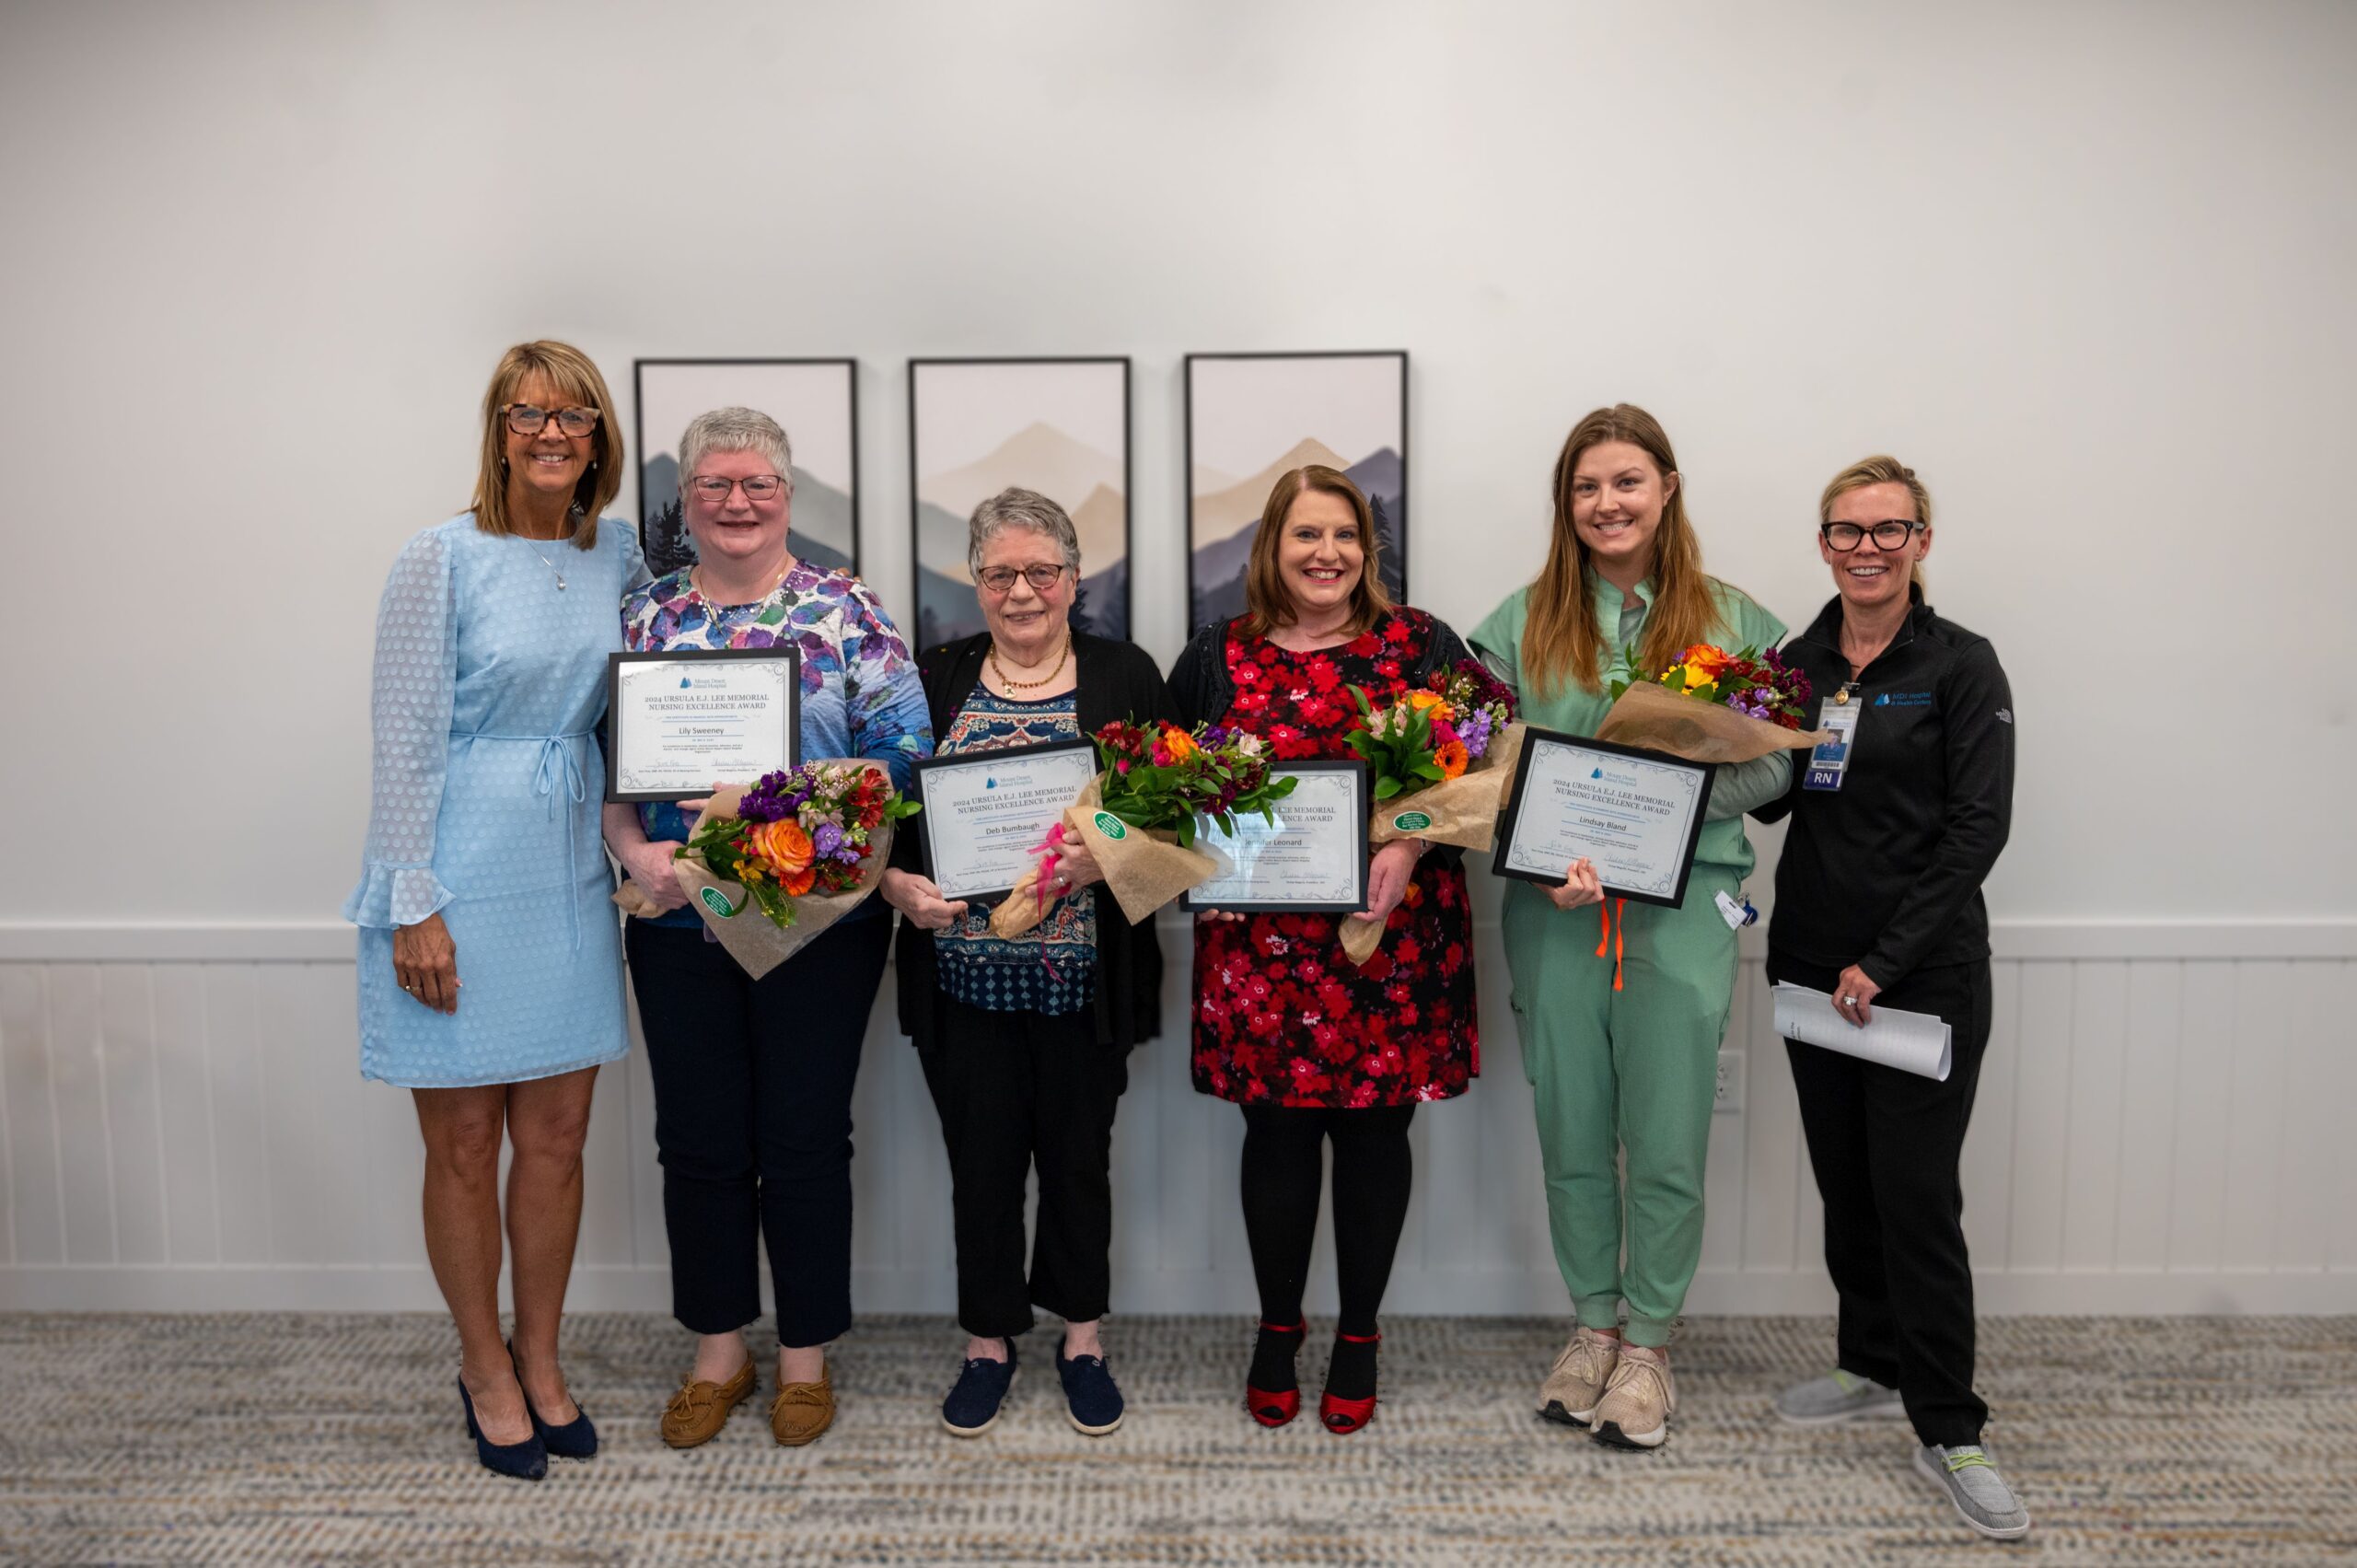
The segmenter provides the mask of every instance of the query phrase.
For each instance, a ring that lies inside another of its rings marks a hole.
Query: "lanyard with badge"
[[[1801,787],[1814,791],[1839,791],[1850,761],[1863,703],[1853,700],[1860,682],[1852,679],[1822,702],[1818,727],[1829,736],[1812,749],[1805,765]]]

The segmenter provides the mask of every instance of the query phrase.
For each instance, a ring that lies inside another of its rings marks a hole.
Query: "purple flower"
[[[813,847],[816,854],[821,856],[832,856],[842,845],[843,836],[841,828],[830,822],[819,825],[813,835]]]
[[[1485,706],[1474,706],[1462,712],[1462,715],[1455,721],[1455,727],[1458,738],[1466,747],[1469,758],[1478,759],[1484,755],[1492,736],[1492,721],[1490,710]]]

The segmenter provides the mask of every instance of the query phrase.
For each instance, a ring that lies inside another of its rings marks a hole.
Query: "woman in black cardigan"
[[[1114,1431],[1124,1411],[1097,1334],[1109,1293],[1110,1134],[1131,1047],[1157,1033],[1162,960],[1151,921],[1132,927],[1112,900],[1096,897],[1097,866],[1078,842],[1065,846],[1043,887],[1057,897],[1039,927],[1010,942],[989,933],[987,910],[944,899],[923,867],[923,833],[899,835],[882,896],[904,915],[896,953],[901,1027],[913,1040],[940,1116],[952,1174],[960,1323],[970,1335],[959,1377],[943,1404],[943,1423],[956,1435],[976,1436],[994,1423],[1016,1370],[1015,1339],[1031,1327],[1034,1304],[1066,1321],[1056,1363],[1072,1425],[1091,1436]],[[1152,657],[1132,645],[1074,632],[1069,623],[1081,563],[1074,526],[1053,500],[1013,488],[981,504],[970,519],[970,561],[988,632],[923,652],[919,662],[940,756],[1085,738],[1111,721],[1172,717],[1170,699]],[[1037,1235],[1026,1273],[1024,1194],[1034,1165],[1040,1179]]]

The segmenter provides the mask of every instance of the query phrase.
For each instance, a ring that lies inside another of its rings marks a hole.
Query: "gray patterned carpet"
[[[12,1562],[625,1563],[678,1562],[1295,1563],[1939,1563],[1954,1562],[2316,1563],[2357,1559],[2357,1319],[1993,1319],[1983,1324],[1983,1384],[2001,1416],[1991,1437],[2037,1521],[2028,1540],[2005,1546],[1972,1538],[1909,1467],[1901,1425],[1793,1434],[1766,1414],[1772,1389],[1829,1358],[1830,1324],[1815,1318],[1713,1319],[1694,1324],[1678,1347],[1682,1410],[1668,1447],[1650,1457],[1613,1453],[1533,1417],[1527,1400],[1562,1332],[1552,1321],[1389,1318],[1381,1418],[1364,1434],[1336,1440],[1306,1420],[1273,1434],[1253,1427],[1237,1406],[1249,1325],[1224,1319],[1124,1318],[1108,1336],[1132,1411],[1126,1429],[1102,1441],[1079,1437],[1062,1422],[1051,1369],[1027,1366],[1001,1427],[974,1442],[951,1439],[935,1423],[959,1338],[937,1318],[865,1318],[834,1361],[843,1414],[825,1440],[799,1452],[775,1448],[754,1403],[709,1447],[681,1456],[661,1446],[653,1423],[682,1365],[683,1339],[667,1318],[602,1314],[572,1320],[567,1360],[577,1393],[606,1431],[607,1452],[529,1486],[474,1468],[452,1387],[455,1342],[435,1317],[0,1317],[0,1559]],[[1314,1394],[1324,1342],[1315,1333],[1303,1369]]]

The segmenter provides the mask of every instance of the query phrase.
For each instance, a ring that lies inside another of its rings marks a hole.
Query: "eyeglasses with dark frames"
[[[1887,519],[1869,525],[1846,522],[1832,522],[1820,524],[1820,534],[1828,547],[1838,552],[1848,552],[1855,550],[1870,535],[1877,550],[1887,552],[1901,549],[1923,524],[1910,519]]]
[[[748,501],[756,504],[773,498],[782,493],[784,481],[778,475],[755,475],[739,480],[713,476],[696,476],[689,482],[695,494],[706,503],[716,505],[725,504],[733,490],[741,487]]]
[[[594,407],[578,406],[551,411],[528,403],[511,403],[500,409],[509,430],[519,436],[531,436],[540,435],[552,417],[563,435],[570,437],[586,436],[597,429],[603,412]]]
[[[988,568],[980,573],[978,579],[983,587],[994,595],[1002,596],[1010,592],[1018,575],[1024,578],[1036,592],[1043,595],[1052,589],[1069,568],[1063,565],[1036,563],[1020,570],[1008,566]]]

